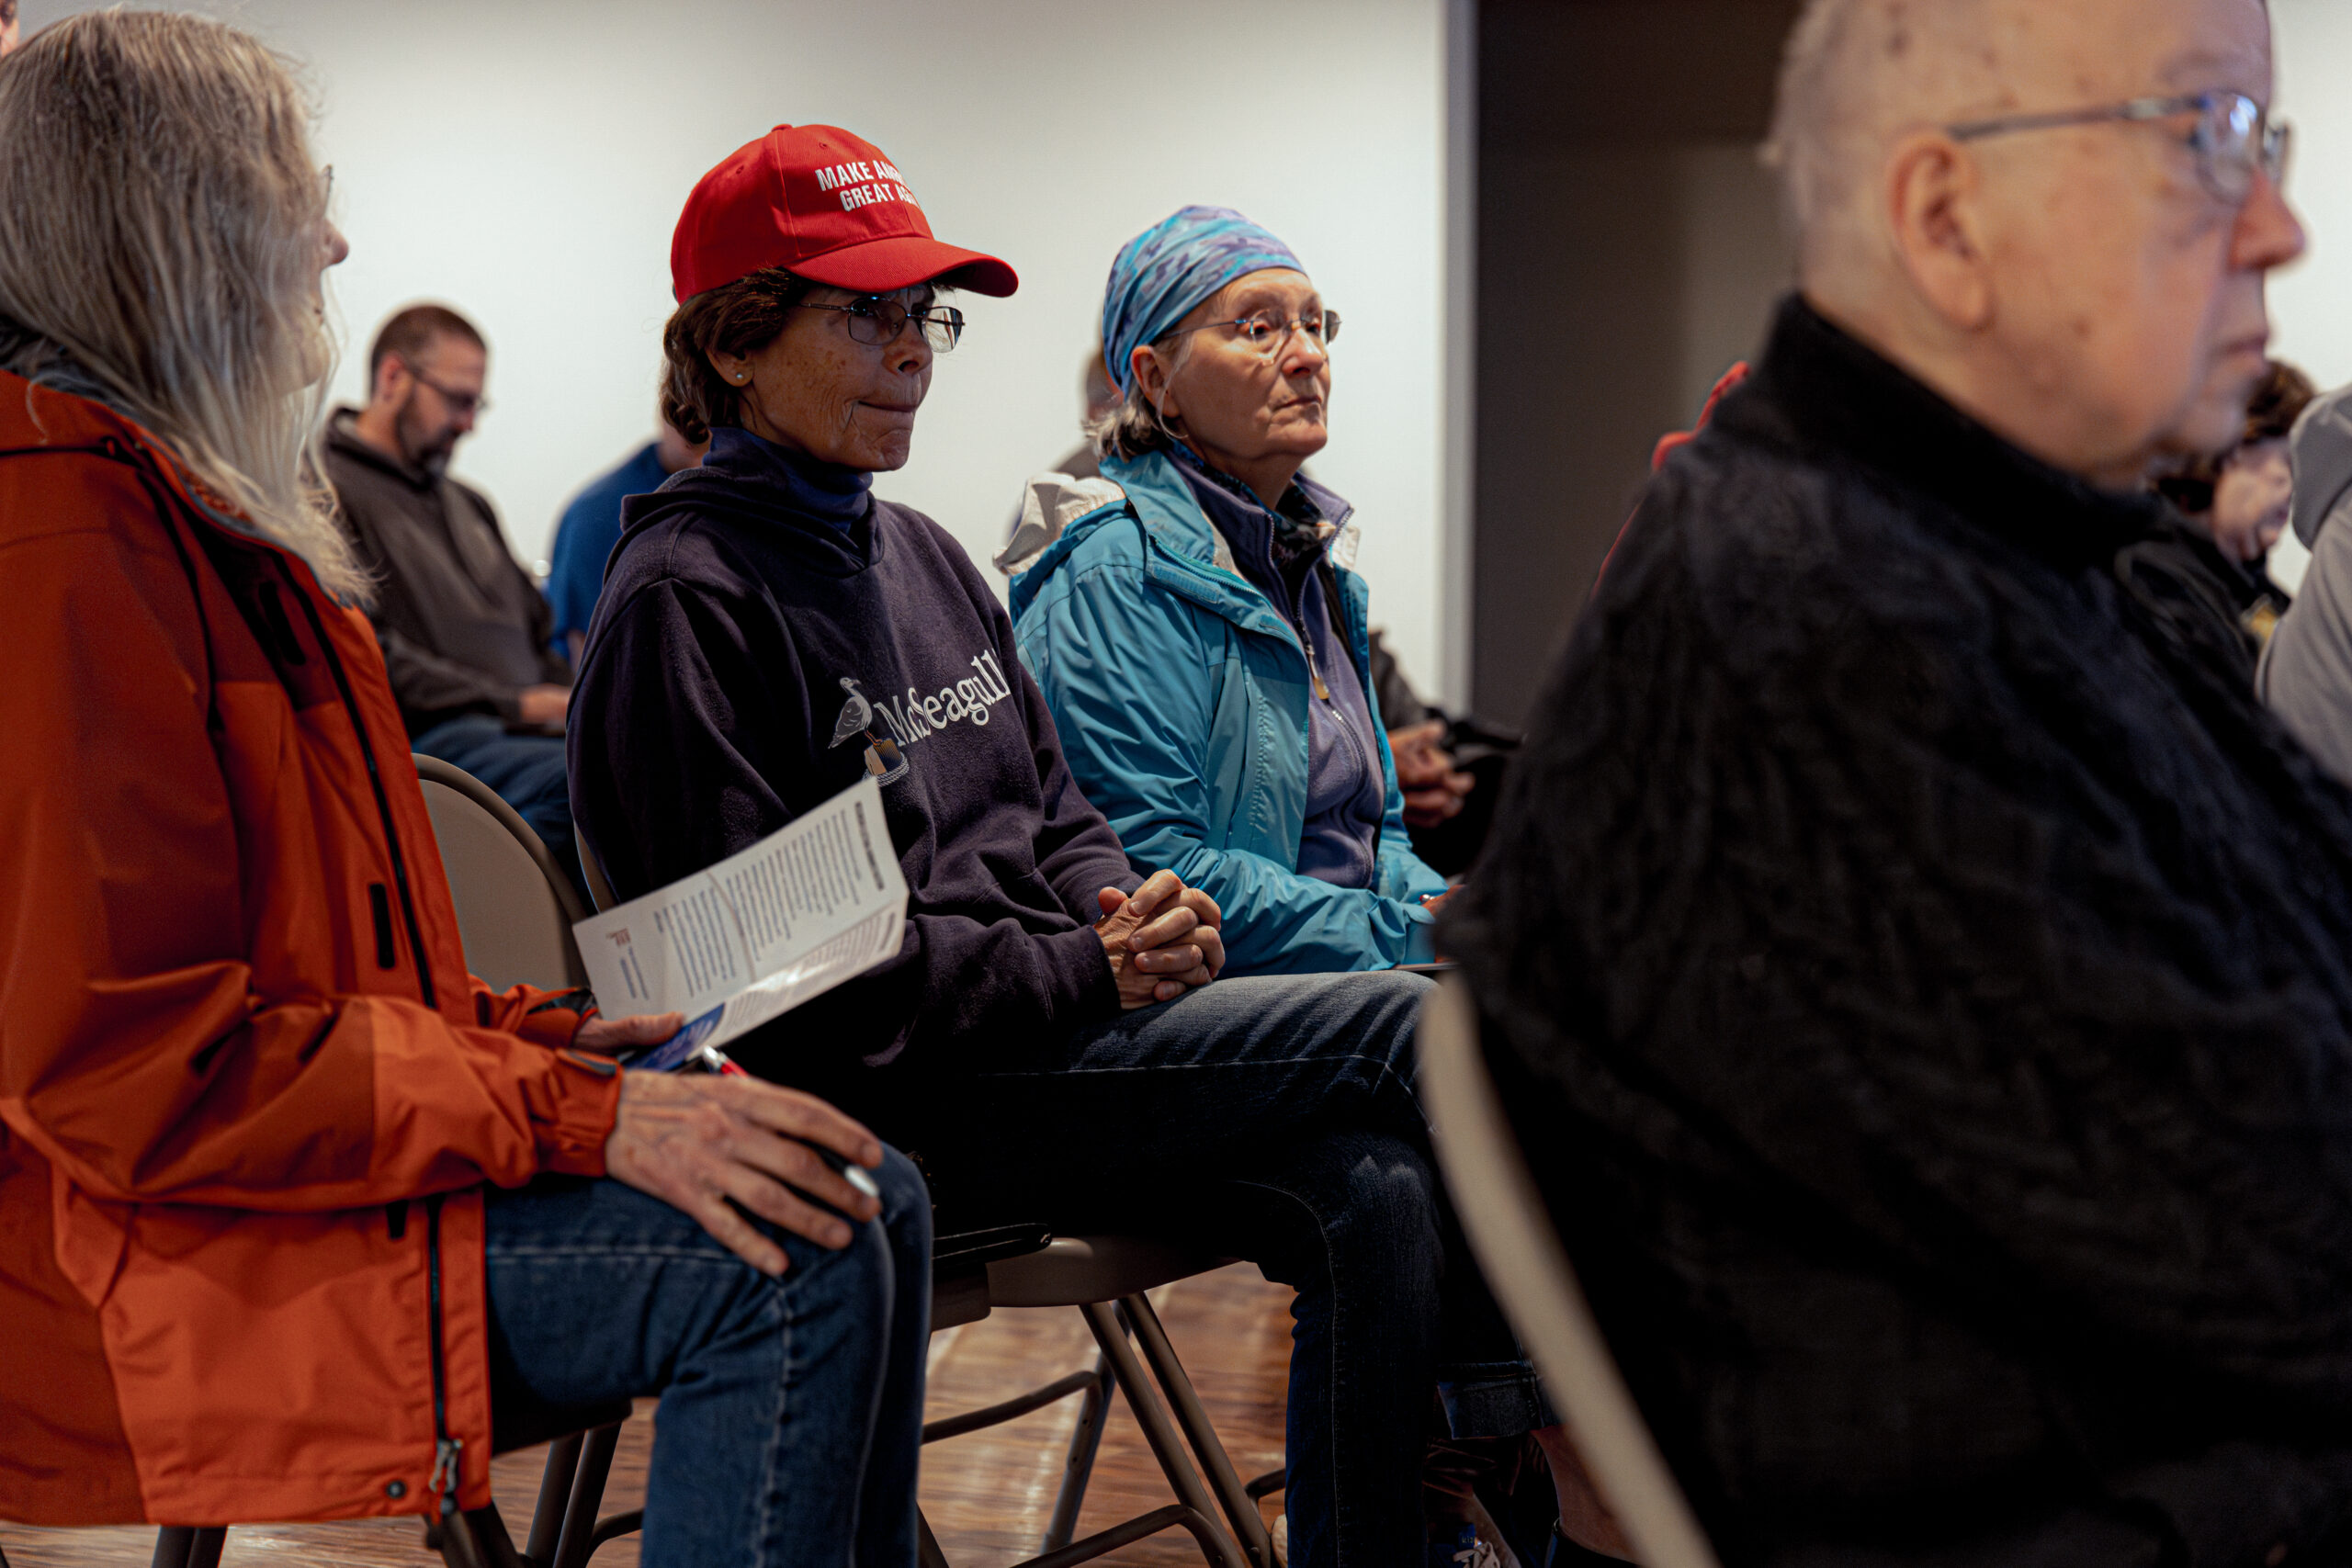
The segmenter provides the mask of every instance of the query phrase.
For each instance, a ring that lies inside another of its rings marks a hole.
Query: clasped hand
[[[1164,869],[1154,873],[1132,896],[1108,886],[1097,893],[1103,917],[1093,927],[1102,942],[1116,981],[1122,1010],[1132,1010],[1174,999],[1189,989],[1213,981],[1225,964],[1219,906],[1206,893],[1186,886],[1175,874]]]

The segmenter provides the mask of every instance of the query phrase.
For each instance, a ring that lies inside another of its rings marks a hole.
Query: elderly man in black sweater
[[[2160,524],[2143,475],[2167,457],[2228,446],[2264,361],[2264,276],[2304,244],[2280,191],[2267,18],[2261,0],[1816,0],[1792,38],[1774,141],[1802,234],[1800,292],[1783,304],[1757,372],[1655,479],[1544,698],[1488,855],[1443,925],[1480,998],[1491,1055],[1561,1228],[1646,1416],[1730,1562],[2272,1564],[2344,1560],[2352,1532],[2352,801],[2261,708],[2224,660],[2170,634],[2117,582],[2116,553]]]

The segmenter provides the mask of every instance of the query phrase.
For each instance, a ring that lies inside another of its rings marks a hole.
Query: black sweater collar
[[[1977,526],[2065,570],[2107,565],[2121,547],[2149,536],[2166,512],[2152,494],[2109,491],[2040,460],[1996,434],[1792,294],[1781,304],[1763,359],[1743,395],[1727,399],[1716,421],[1728,430],[1843,456],[1939,502]]]

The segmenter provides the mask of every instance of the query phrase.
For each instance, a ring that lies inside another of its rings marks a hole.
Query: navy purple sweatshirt
[[[899,956],[756,1032],[729,1050],[763,1076],[842,1094],[868,1068],[974,1070],[1040,1049],[1118,1011],[1114,983],[1093,922],[1100,887],[1138,886],[1115,835],[1070,779],[1043,697],[1014,655],[1011,623],[960,546],[928,517],[871,496],[869,478],[723,427],[702,465],[628,502],[571,702],[569,750],[574,818],[620,898],[637,897],[749,846],[875,771],[910,897]]]

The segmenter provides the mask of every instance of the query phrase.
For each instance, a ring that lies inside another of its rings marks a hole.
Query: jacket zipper
[[[1386,775],[1363,737],[1359,736],[1343,712],[1333,700],[1318,666],[1302,607],[1295,604],[1292,623],[1309,669],[1313,694],[1325,704],[1352,744],[1368,773],[1374,779],[1382,810],[1375,816],[1371,852],[1374,886],[1378,886],[1381,840],[1385,826],[1386,796]],[[1324,580],[1326,592],[1337,596],[1336,574]]]
[[[294,594],[323,653],[360,748],[379,810],[424,1006],[435,1008],[435,994],[401,844],[374,750],[343,663],[309,597],[298,590]],[[434,1405],[435,1453],[429,1485],[438,1498],[437,1513],[444,1521],[456,1510],[463,1442],[450,1436],[447,1422],[441,1257],[441,1216],[445,1195],[436,1194],[425,1200],[427,1218],[429,1348]]]
[[[437,1513],[444,1521],[456,1511],[463,1442],[448,1433],[443,1323],[441,1247],[441,1217],[445,1195],[435,1194],[426,1200],[428,1263],[428,1306],[435,1447],[430,1487],[438,1496]]]

